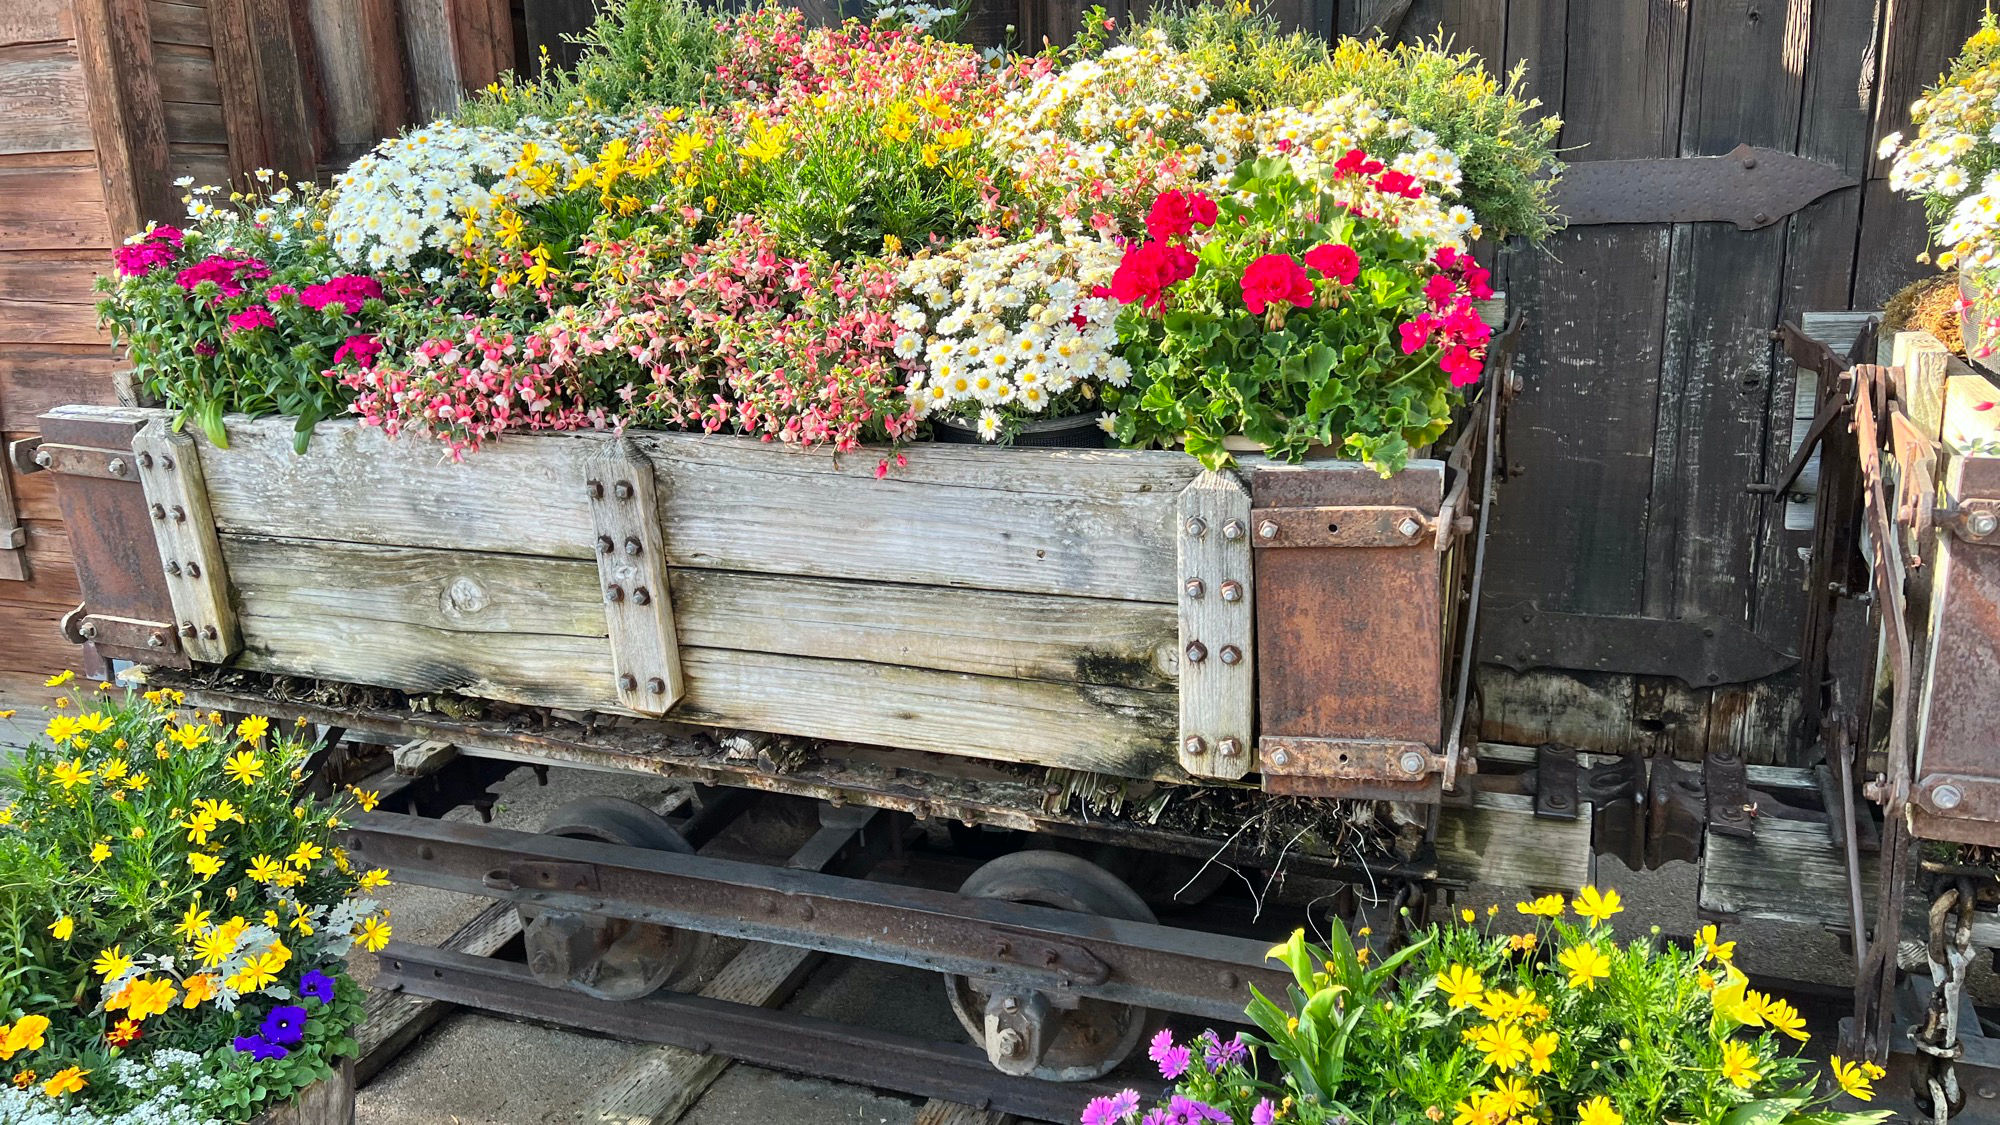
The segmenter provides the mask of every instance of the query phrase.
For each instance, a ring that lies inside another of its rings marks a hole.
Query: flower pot
[[[1231,453],[1242,454],[1262,454],[1268,452],[1268,446],[1241,435],[1228,435],[1223,438],[1223,447]],[[1314,444],[1308,447],[1303,460],[1313,460],[1334,459],[1339,456],[1339,450],[1332,446],[1321,444]]]
[[[1098,424],[1098,416],[1092,412],[1058,417],[1034,419],[1022,425],[1010,443],[1015,446],[1050,448],[1105,448],[1107,435]],[[933,440],[941,443],[994,445],[979,436],[976,425],[948,418],[933,418]]]
[[[254,1119],[252,1125],[355,1125],[355,1088],[353,1059],[342,1060],[333,1074],[301,1090],[291,1101],[269,1109]]]

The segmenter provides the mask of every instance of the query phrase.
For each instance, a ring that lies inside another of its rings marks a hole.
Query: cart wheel
[[[627,920],[523,905],[519,907],[529,967],[539,982],[554,987],[566,987],[602,1000],[629,1000],[646,996],[698,961],[710,938],[706,934]],[[544,834],[681,853],[692,853],[692,847],[666,820],[637,803],[620,798],[591,797],[566,804],[552,814],[542,830]]]
[[[1123,1062],[1155,1026],[1156,1015],[1148,1008],[1086,997],[1076,999],[1074,1008],[1056,1008],[1045,992],[989,980],[946,974],[947,995],[953,1011],[973,1042],[985,1049],[997,1069],[1009,1074],[1053,1081],[1085,1081],[1104,1076]],[[1099,866],[1070,854],[1032,849],[1007,855],[983,865],[959,888],[962,895],[1032,904],[1126,920],[1155,922],[1153,913],[1132,889]]]

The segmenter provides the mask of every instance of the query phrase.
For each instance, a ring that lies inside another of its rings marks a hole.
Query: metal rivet
[[[632,597],[635,604],[641,606],[649,605],[651,600],[650,593],[646,587],[641,586],[634,589]]]
[[[175,522],[185,522],[186,518],[185,510],[180,506],[176,505],[171,508],[170,512]]]
[[[80,632],[86,639],[93,638],[98,634],[98,628],[96,624],[92,622],[85,622],[80,628]]]
[[[1238,520],[1232,519],[1223,524],[1222,533],[1225,539],[1233,541],[1243,538],[1245,533],[1245,528],[1242,522]]]
[[[217,627],[214,625],[208,625],[204,627],[202,632],[204,637],[209,640],[214,640],[218,638],[219,634]]]
[[[630,500],[635,493],[631,482],[620,480],[614,486],[614,494],[618,500]]]
[[[1187,535],[1194,538],[1200,538],[1205,534],[1207,524],[1199,517],[1189,517],[1185,525],[1185,530]]]
[[[1183,742],[1183,751],[1189,755],[1200,755],[1206,753],[1206,742],[1199,736],[1190,736]]]
[[[1278,535],[1279,527],[1274,520],[1265,520],[1260,522],[1258,530],[1259,536],[1266,540],[1274,539]]]
[[[34,458],[35,464],[45,469],[49,468],[52,464],[53,460],[53,456],[52,452],[46,449],[38,449]]]
[[[600,535],[598,538],[598,545],[600,553],[609,554],[615,549],[615,541],[608,535]]]
[[[1240,662],[1242,656],[1241,651],[1236,645],[1224,645],[1219,652],[1219,657],[1224,664],[1232,666]]]
[[[1957,808],[1963,802],[1963,794],[1958,786],[1950,784],[1940,785],[1932,790],[1931,797],[1932,802],[1937,808],[1948,810]]]
[[[1200,599],[1204,595],[1205,585],[1200,578],[1189,578],[1186,582],[1184,588],[1187,596],[1193,599]]]
[[[642,545],[640,540],[635,536],[627,536],[624,542],[624,549],[626,554],[636,556],[642,552]]]
[[[124,459],[114,457],[107,462],[107,470],[112,476],[121,477],[125,475],[127,468],[127,464]]]
[[[1201,641],[1193,641],[1188,644],[1185,651],[1186,656],[1190,663],[1200,663],[1204,661],[1207,655],[1207,649]]]
[[[189,561],[185,567],[186,573],[189,578],[199,578],[201,574],[200,566],[195,561]]]
[[[1746,155],[1740,160],[1741,166],[1744,170],[1751,170],[1757,167],[1758,161],[1754,155]]]
[[[1415,537],[1422,529],[1422,525],[1413,518],[1406,518],[1398,524],[1398,531],[1406,537]]]
[[[623,601],[625,595],[622,587],[616,584],[611,584],[606,587],[605,592],[606,601],[610,603],[617,603]]]
[[[1982,511],[1974,514],[1968,519],[1968,529],[1976,536],[1983,537],[1991,534],[1996,530],[2000,530],[2000,517],[1991,512]]]
[[[178,563],[174,560],[167,560],[165,564],[165,569],[168,575],[176,577],[180,576],[182,572]]]
[[[1234,758],[1240,755],[1242,749],[1242,745],[1239,739],[1232,737],[1225,737],[1218,743],[1218,753],[1224,758]]]
[[[166,516],[165,508],[160,504],[155,503],[150,506],[151,513],[154,519],[159,520],[164,520]]]
[[[596,500],[603,499],[604,491],[601,481],[593,480],[588,481],[587,488],[588,494],[591,499]]]
[[[1281,748],[1274,751],[1271,755],[1271,760],[1272,764],[1279,767],[1283,767],[1289,764],[1290,758],[1289,752]]]
[[[165,642],[165,636],[161,633],[156,631],[149,634],[147,640],[148,647],[159,648],[164,646]]]
[[[658,695],[665,695],[666,687],[664,680],[658,677],[652,677],[647,682],[647,689],[651,694]]]
[[[1425,756],[1420,752],[1413,750],[1404,753],[1399,759],[1399,765],[1403,772],[1412,776],[1418,776],[1423,773],[1426,763]]]
[[[626,691],[632,691],[636,689],[637,685],[636,677],[629,673],[619,675],[618,683],[621,690]]]
[[[197,636],[197,628],[190,622],[183,622],[180,629],[181,635],[191,639]]]
[[[1220,591],[1223,601],[1232,603],[1240,601],[1243,593],[1241,584],[1234,580],[1227,580],[1222,585]]]
[[[1753,217],[1754,223],[1759,226],[1765,225],[1771,222],[1769,214],[1765,212],[1757,212]]]
[[[138,455],[138,460],[139,464],[142,469],[149,469],[153,467],[154,461],[152,456],[149,452],[141,451]]]

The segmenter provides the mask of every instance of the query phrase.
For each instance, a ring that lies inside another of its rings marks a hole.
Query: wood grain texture
[[[1017,1120],[1013,1116],[996,1111],[932,1098],[919,1108],[914,1125],[1009,1125]]]
[[[1575,821],[1534,820],[1532,796],[1480,792],[1475,795],[1472,811],[1441,817],[1435,843],[1440,868],[1472,874],[1474,880],[1502,887],[1568,892],[1594,881],[1594,858],[1590,844],[1592,819],[1587,810]]]
[[[11,0],[0,8],[0,47],[74,39],[74,25],[69,0]]]
[[[171,44],[193,47],[211,47],[213,38],[209,10],[206,6],[179,2],[175,0],[149,0],[150,26],[155,44]]]
[[[106,248],[112,245],[99,175],[89,153],[77,153],[74,163],[55,165],[10,166],[0,157],[0,251]],[[0,425],[4,425],[4,414],[0,414]]]
[[[183,650],[194,660],[220,664],[241,648],[241,637],[228,586],[227,572],[193,439],[185,433],[172,433],[164,421],[154,420],[134,437],[135,470],[152,508],[154,538],[167,571],[167,584]]]
[[[457,109],[463,94],[450,16],[451,0],[403,0],[400,9],[404,66],[410,80],[410,96],[416,120],[428,121],[447,116]]]
[[[88,119],[113,237],[119,240],[143,228],[148,220],[169,218],[178,212],[171,193],[170,151],[146,0],[74,0],[81,75],[88,90]]]
[[[83,72],[75,44],[68,42],[53,42],[0,47],[0,90],[5,90],[7,113],[0,115],[0,154],[54,151],[89,150],[93,144]]]
[[[1256,647],[1254,630],[1250,492],[1234,474],[1204,471],[1181,492],[1178,510],[1178,649],[1181,659],[1179,703],[1179,758],[1182,768],[1194,775],[1232,780],[1247,775],[1254,767],[1256,724]],[[1223,597],[1225,582],[1242,591],[1236,600]]]
[[[664,714],[686,693],[667,575],[668,551],[660,530],[658,492],[652,465],[629,440],[618,440],[605,446],[586,468],[593,525],[597,533],[598,590],[608,628],[617,699],[624,708],[643,714]]]
[[[0,344],[42,345],[99,343],[105,338],[97,326],[93,281],[105,264],[103,251],[27,251],[0,254]]]

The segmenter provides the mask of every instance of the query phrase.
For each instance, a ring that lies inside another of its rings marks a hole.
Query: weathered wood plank
[[[1009,1125],[1018,1119],[1002,1112],[936,1099],[932,1099],[919,1108],[914,1125]]]
[[[96,343],[105,339],[97,324],[93,284],[98,272],[106,266],[102,251],[39,251],[0,254],[0,344],[73,344]]]
[[[1234,779],[1247,775],[1253,767],[1256,710],[1250,492],[1233,474],[1202,472],[1181,494],[1178,513],[1178,644],[1182,660],[1179,699],[1179,760],[1182,768],[1198,776]]]
[[[450,17],[450,0],[402,0],[400,8],[404,63],[410,79],[410,95],[415,120],[428,121],[447,116],[456,110],[463,96]]]
[[[157,419],[140,430],[133,442],[137,473],[152,507],[154,537],[167,570],[167,583],[183,648],[191,658],[212,663],[222,662],[241,647],[241,636],[229,594],[226,568],[193,439],[185,433],[172,433],[165,422]]]
[[[579,1110],[578,1121],[603,1125],[668,1125],[683,1116],[733,1061],[726,1056],[702,1054],[671,1046],[651,1049],[600,1088]],[[752,943],[700,989],[700,996],[732,1003],[767,1007],[780,1003],[801,985],[806,971],[821,957],[815,950]]]
[[[690,646],[872,662],[985,676],[1172,691],[1175,683],[1175,621],[1169,607],[1140,603],[810,579],[679,568],[669,580],[681,641]],[[460,637],[466,646],[479,646],[489,634],[548,634],[600,638],[607,631],[592,563],[497,554],[227,536],[223,547],[233,586],[245,603],[308,616],[387,622]]]
[[[616,696],[624,708],[644,714],[664,714],[686,693],[667,578],[667,550],[659,525],[659,494],[652,465],[630,441],[620,440],[605,447],[591,462],[587,472],[591,511],[597,536],[597,569],[612,653]]]
[[[0,88],[7,92],[7,113],[0,117],[0,154],[51,151],[90,150],[92,138],[83,73],[74,42],[53,42],[0,47]]]
[[[183,3],[178,0],[148,0],[153,42],[207,48],[212,42],[209,13],[205,6]]]
[[[75,164],[50,166],[10,167],[0,162],[0,252],[20,250],[63,250],[112,246],[99,175],[89,153],[78,153]]]
[[[58,41],[74,38],[74,25],[69,0],[10,0],[0,11],[0,47],[31,43]]]
[[[228,146],[230,139],[225,123],[225,108],[218,103],[166,101],[163,106],[170,141],[175,144],[186,143],[220,145]]]
[[[1476,792],[1472,811],[1441,817],[1435,844],[1440,869],[1454,872],[1453,878],[1465,878],[1502,887],[1567,891],[1594,882],[1594,855],[1590,846],[1592,818],[1586,808],[1575,821],[1534,820],[1533,798],[1525,795]],[[1532,831],[1533,843],[1523,834]]]
[[[169,102],[188,102],[221,104],[221,93],[216,74],[214,53],[206,45],[190,46],[156,40],[153,45],[154,61],[162,99]]]
[[[81,79],[89,91],[87,119],[100,173],[113,238],[121,239],[143,228],[148,219],[167,219],[177,211],[171,192],[170,145],[166,131],[159,75],[156,71],[148,11],[143,0],[74,0]]]

